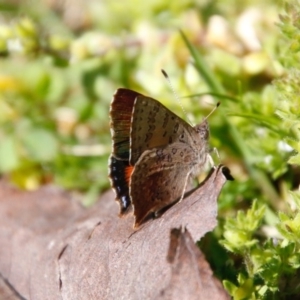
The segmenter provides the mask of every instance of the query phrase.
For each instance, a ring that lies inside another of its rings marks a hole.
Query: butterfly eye
[[[199,133],[199,134],[201,138],[202,139],[207,140],[209,137],[209,130],[206,128],[200,128]]]
[[[209,130],[207,129],[208,130],[203,130],[201,134],[202,138],[206,140],[208,140],[209,136]]]
[[[202,122],[201,124],[197,125],[194,127],[197,133],[199,133],[201,139],[208,140],[209,136],[209,130],[208,125],[206,121]]]

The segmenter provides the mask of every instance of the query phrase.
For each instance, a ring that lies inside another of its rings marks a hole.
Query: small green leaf
[[[230,295],[233,295],[236,291],[237,290],[237,286],[232,283],[231,282],[227,280],[223,280],[223,285],[226,290],[227,290]]]

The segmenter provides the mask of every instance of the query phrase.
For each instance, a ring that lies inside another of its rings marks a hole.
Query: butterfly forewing
[[[168,109],[155,99],[141,95],[138,95],[134,104],[130,138],[131,136],[130,147],[130,163],[134,165],[138,160],[140,156],[144,151],[158,147],[162,147],[173,143],[179,141],[186,143],[190,142],[191,136],[190,131],[194,129],[191,126]]]
[[[113,155],[118,158],[123,159],[129,159],[130,143],[130,136],[132,116],[133,109],[136,98],[142,95],[134,91],[127,89],[123,89],[121,88],[116,91],[113,97],[110,110],[110,114],[111,124],[110,122],[113,147]]]
[[[110,111],[110,121],[112,140],[112,153],[109,162],[109,175],[111,183],[116,195],[116,199],[120,206],[120,215],[124,215],[132,203],[129,195],[129,174],[131,173],[132,167],[129,163],[130,149],[130,133],[131,129],[132,113],[135,100],[140,94],[134,91],[126,89],[118,89],[115,93],[112,100]]]

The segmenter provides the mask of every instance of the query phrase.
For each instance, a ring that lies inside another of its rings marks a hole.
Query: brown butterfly
[[[155,99],[143,95],[128,89],[120,88],[115,93],[112,100],[110,112],[111,124],[111,132],[113,144],[109,165],[109,174],[112,186],[116,194],[116,199],[120,206],[120,215],[124,215],[132,205],[135,218],[135,227],[137,227],[152,213],[156,214],[172,204],[182,199],[186,191],[188,180],[200,174],[209,158],[208,140],[209,136],[209,126],[206,118],[199,124],[193,127],[176,115]]]

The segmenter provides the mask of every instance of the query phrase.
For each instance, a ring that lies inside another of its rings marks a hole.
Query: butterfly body
[[[124,215],[132,205],[135,218],[135,227],[139,226],[150,214],[158,212],[183,198],[189,178],[197,176],[203,169],[208,159],[208,149],[209,127],[206,119],[201,123],[193,127],[172,112],[156,100],[128,89],[118,89],[113,97],[110,114],[111,122],[111,131],[113,142],[113,148],[109,166],[111,182],[116,194],[116,199],[120,205],[120,214]]]

